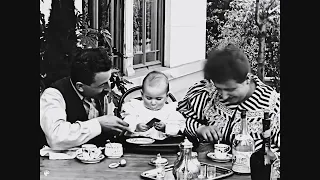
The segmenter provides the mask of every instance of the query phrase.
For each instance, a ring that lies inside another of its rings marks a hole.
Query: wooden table
[[[151,158],[156,156],[152,154],[145,154],[125,153],[123,157],[127,162],[127,165],[124,167],[120,167],[113,169],[111,169],[107,166],[111,163],[120,161],[117,159],[112,159],[106,158],[99,163],[95,164],[84,164],[76,159],[68,160],[49,160],[48,157],[40,157],[40,179],[47,180],[113,180],[139,180],[144,179],[139,175],[143,172],[154,168],[155,167],[148,164]],[[232,169],[231,168],[231,162],[225,163],[217,163],[213,161],[206,157],[206,152],[202,153],[198,153],[198,161],[225,167]],[[242,175],[234,174],[224,179],[228,180],[251,180],[250,175]],[[172,153],[173,154],[162,154],[162,158],[163,157],[168,159],[169,164],[173,164],[176,159],[177,155]],[[49,174],[43,173],[45,172],[49,172]]]

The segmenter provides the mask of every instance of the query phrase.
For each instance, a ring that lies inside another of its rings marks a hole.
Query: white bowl
[[[109,158],[120,158],[123,154],[123,149],[122,144],[118,143],[107,143],[105,146],[105,155]]]

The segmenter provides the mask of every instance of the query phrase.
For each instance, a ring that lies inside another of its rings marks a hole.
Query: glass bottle
[[[255,146],[253,138],[249,135],[247,127],[246,110],[242,110],[241,113],[241,124],[242,124],[240,133],[236,135],[232,143],[232,170],[237,173],[250,173],[250,157],[254,151]]]
[[[188,180],[197,178],[200,170],[199,164],[201,164],[195,161],[196,156],[192,157],[192,148],[193,146],[191,142],[186,138],[185,137],[184,143],[183,141],[180,145],[180,154],[174,164],[173,170],[173,174],[176,180]]]
[[[275,159],[275,155],[274,154],[270,149],[270,137],[266,138],[263,137],[263,143],[261,148],[257,151],[252,154],[250,159],[251,175],[251,179],[254,180],[270,180],[271,164],[270,160]],[[270,122],[271,122],[270,118],[269,111],[265,111],[264,113],[264,117],[262,120],[263,128],[263,132],[270,129]]]
[[[280,157],[277,158],[279,159],[277,159],[272,163],[271,167],[270,180],[280,180]]]

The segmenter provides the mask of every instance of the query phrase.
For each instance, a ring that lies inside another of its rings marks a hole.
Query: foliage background
[[[63,77],[70,75],[70,66],[73,59],[73,55],[77,53],[80,49],[89,48],[96,48],[98,47],[108,52],[111,57],[115,54],[123,56],[123,54],[119,53],[116,48],[112,47],[111,43],[112,37],[108,29],[108,13],[102,14],[103,24],[97,29],[90,28],[91,18],[86,8],[82,14],[74,7],[74,0],[52,0],[49,18],[47,25],[44,19],[44,14],[40,12],[40,95],[46,87],[47,87],[53,82]],[[118,115],[117,109],[120,96],[127,91],[126,84],[132,84],[128,80],[124,79],[122,74],[119,69],[114,69],[110,78],[110,88],[103,93],[102,96],[106,95],[108,101],[114,103],[114,111],[115,115]],[[108,4],[104,1],[100,1],[100,8],[104,9],[104,12],[109,12],[110,3]],[[83,3],[84,7],[89,7],[88,3]]]
[[[225,46],[229,43],[233,43],[244,50],[249,59],[252,69],[252,74],[257,74],[257,63],[259,43],[258,44],[259,30],[255,20],[255,12],[256,0],[207,0],[207,18],[206,31],[207,35],[206,48],[206,53],[215,48],[221,48]],[[265,60],[265,77],[272,77],[271,84],[279,93],[280,91],[280,8],[271,12],[268,19],[264,22],[266,25],[266,37]],[[271,11],[269,9],[277,6],[281,2],[278,0],[262,0],[259,5],[260,12],[259,17],[260,17]]]
[[[43,15],[40,11],[40,87],[47,85],[60,78],[67,75],[72,55],[78,50],[76,44],[87,45],[93,44],[98,40],[100,47],[108,42],[110,34],[106,29],[108,25],[107,20],[101,26],[99,31],[88,28],[90,16],[85,10],[83,14],[79,14],[75,8],[73,0],[52,0],[52,5],[48,24],[44,23]],[[214,48],[220,48],[229,43],[234,43],[244,50],[250,61],[252,68],[252,72],[256,75],[257,67],[257,61],[259,43],[258,42],[259,31],[255,21],[255,2],[258,0],[207,0],[207,15],[206,34],[207,38],[206,45],[206,53]],[[265,76],[272,77],[272,85],[278,91],[280,91],[280,9],[272,12],[271,16],[266,22]],[[272,3],[279,4],[280,0],[261,0],[260,5],[261,15],[268,11],[267,7]],[[109,4],[103,4],[102,0],[101,9],[109,8]],[[108,19],[108,14],[102,14],[104,19]],[[108,51],[113,52],[109,48]]]

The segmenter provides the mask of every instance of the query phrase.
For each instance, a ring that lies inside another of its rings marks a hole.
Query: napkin
[[[70,159],[74,159],[77,155],[77,150],[81,148],[73,148],[66,150],[53,150],[49,147],[48,146],[44,146],[41,150],[40,148],[40,156],[49,156],[49,159],[54,160]]]

